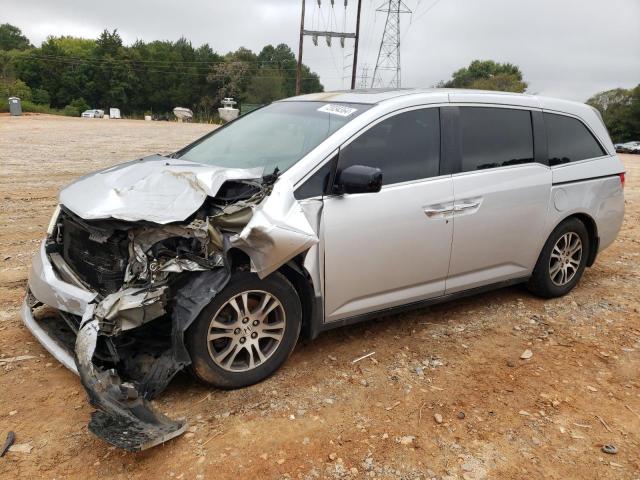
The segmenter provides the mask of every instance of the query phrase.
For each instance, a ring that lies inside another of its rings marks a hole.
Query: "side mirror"
[[[382,185],[382,171],[378,168],[360,165],[353,165],[346,168],[339,173],[334,189],[336,193],[340,194],[347,193],[365,193],[380,192]]]

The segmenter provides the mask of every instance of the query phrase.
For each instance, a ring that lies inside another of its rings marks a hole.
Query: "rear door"
[[[546,157],[546,140],[540,136],[534,137],[534,124],[542,126],[542,112],[501,106],[468,106],[456,107],[459,151],[459,160],[453,178],[454,198],[454,232],[449,273],[446,285],[446,293],[452,293],[506,280],[528,276],[533,269],[542,245],[551,185],[551,169],[543,163]],[[542,133],[543,128],[535,128],[536,133]]]
[[[453,192],[451,176],[440,173],[440,129],[439,108],[430,107],[396,113],[377,122],[341,149],[338,162],[338,172],[350,165],[364,165],[381,168],[383,175],[383,186],[380,192],[363,194],[329,195],[324,200],[322,227],[324,241],[325,277],[325,321],[334,321],[444,294],[453,231],[450,217],[453,206]]]

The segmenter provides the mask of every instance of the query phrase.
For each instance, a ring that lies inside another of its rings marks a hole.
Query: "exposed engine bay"
[[[132,221],[114,218],[84,219],[63,204],[54,215],[43,247],[56,275],[65,282],[96,294],[81,313],[59,312],[74,335],[75,364],[91,404],[96,408],[89,425],[90,431],[112,444],[131,451],[144,450],[181,434],[186,428],[186,422],[172,420],[154,410],[148,401],[164,390],[176,373],[191,363],[184,341],[184,333],[201,311],[227,283],[233,269],[250,269],[262,278],[316,243],[317,237],[287,182],[279,182],[275,173],[261,178],[222,181],[214,196],[205,195],[201,206],[184,220],[162,224],[145,220]],[[237,264],[229,253],[233,248],[244,252],[251,261]],[[30,303],[32,307],[46,302],[30,284]],[[192,178],[185,188],[198,189]]]

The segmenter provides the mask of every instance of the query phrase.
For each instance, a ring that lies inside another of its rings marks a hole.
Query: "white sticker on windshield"
[[[326,113],[338,115],[344,117],[349,116],[358,110],[356,108],[348,107],[343,105],[335,104],[326,104],[317,110]]]

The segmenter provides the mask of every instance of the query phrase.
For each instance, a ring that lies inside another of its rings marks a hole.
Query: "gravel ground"
[[[156,402],[156,406],[171,417],[187,417],[191,427],[187,434],[160,447],[134,455],[113,449],[90,434],[86,427],[91,410],[78,379],[58,364],[23,327],[18,316],[31,258],[45,230],[60,187],[86,172],[151,153],[171,151],[212,129],[204,125],[31,116],[0,118],[0,445],[9,429],[15,431],[19,448],[0,459],[0,478],[160,478],[179,479],[232,478],[359,478],[464,480],[497,479],[640,479],[640,156],[622,156],[627,169],[626,220],[618,239],[587,271],[579,286],[567,297],[543,302],[520,288],[509,288],[452,303],[328,332],[309,345],[300,344],[284,368],[262,384],[231,392],[209,390],[182,374]],[[601,452],[602,444],[616,445],[617,455]],[[2,363],[2,358],[28,356],[22,360]],[[371,352],[375,354],[354,364],[351,360]],[[527,349],[533,354],[527,359],[520,358]]]

